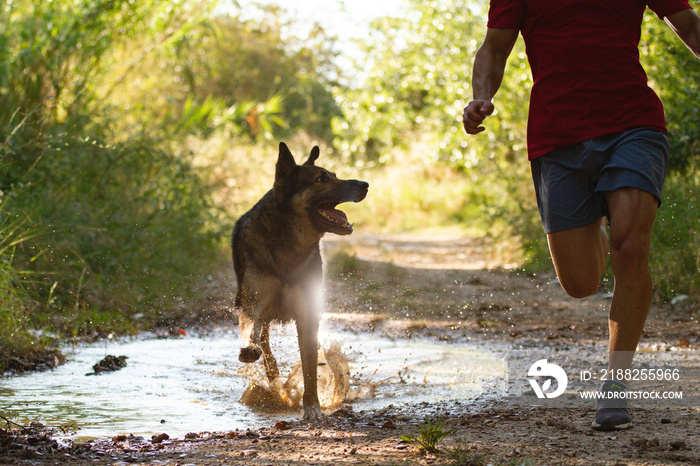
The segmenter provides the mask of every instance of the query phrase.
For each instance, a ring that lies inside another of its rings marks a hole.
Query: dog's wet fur
[[[269,344],[269,330],[271,322],[286,322],[294,320],[297,328],[304,382],[303,404],[305,421],[312,422],[322,418],[317,391],[318,330],[322,307],[322,260],[319,242],[325,233],[348,235],[354,231],[344,212],[335,209],[339,203],[363,201],[368,191],[368,182],[338,179],[335,174],[313,164],[319,156],[319,148],[315,145],[305,163],[298,165],[285,143],[280,143],[273,188],[235,223],[232,236],[233,261],[238,287],[235,301],[244,346],[240,349],[239,360],[245,363],[257,361],[262,356],[267,377],[272,380],[280,374]]]

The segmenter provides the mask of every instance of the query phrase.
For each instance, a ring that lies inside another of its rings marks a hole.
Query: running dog
[[[322,418],[317,391],[318,328],[322,309],[322,260],[319,241],[326,232],[349,236],[353,231],[353,225],[349,223],[345,213],[335,208],[340,203],[362,201],[367,195],[369,184],[363,181],[338,179],[334,173],[313,164],[319,157],[319,149],[316,145],[303,165],[298,165],[287,146],[280,142],[273,188],[235,223],[232,236],[233,263],[238,286],[235,302],[244,346],[240,349],[239,360],[245,363],[255,362],[262,356],[267,377],[272,380],[280,374],[269,344],[269,323],[295,320],[301,356],[304,386],[303,404],[305,421],[312,422]]]

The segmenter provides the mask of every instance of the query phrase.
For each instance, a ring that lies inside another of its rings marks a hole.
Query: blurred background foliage
[[[479,137],[465,137],[461,125],[462,109],[470,99],[471,63],[485,31],[487,1],[406,1],[405,13],[375,20],[354,68],[338,66],[342,45],[323,26],[323,18],[303,38],[290,34],[294,19],[277,6],[230,3],[225,9],[205,0],[7,0],[0,7],[0,353],[6,357],[42,347],[52,335],[80,336],[133,331],[168,322],[186,302],[202,298],[202,283],[227,263],[226,238],[234,220],[271,186],[277,142],[284,139],[303,156],[314,143],[322,146],[323,163],[343,176],[367,179],[373,187],[366,203],[346,209],[363,231],[396,231],[434,226],[463,228],[468,234],[494,238],[494,250],[532,272],[552,270],[537,215],[526,161],[525,130],[531,78],[521,39],[508,62],[504,83],[494,101],[497,111]],[[700,294],[700,230],[698,208],[699,63],[665,25],[650,13],[645,17],[640,52],[652,85],[665,103],[672,144],[672,169],[654,237],[653,267],[659,299]]]

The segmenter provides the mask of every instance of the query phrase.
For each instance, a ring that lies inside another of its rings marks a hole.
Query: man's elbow
[[[687,9],[666,18],[667,22],[678,36],[693,53],[697,57],[700,59],[700,16],[692,9]]]
[[[693,33],[688,35],[683,40],[686,45],[693,53],[700,60],[700,18]]]

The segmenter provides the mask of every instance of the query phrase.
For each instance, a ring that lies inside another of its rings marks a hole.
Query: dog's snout
[[[359,202],[363,200],[366,196],[368,192],[369,184],[368,182],[356,180],[352,180],[357,196],[355,202]]]

